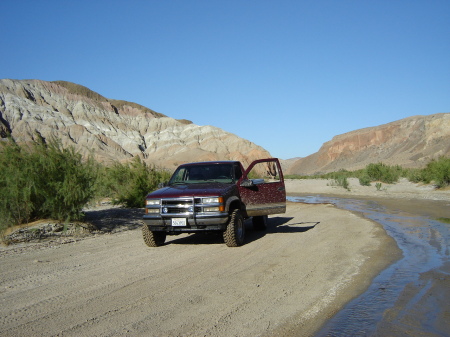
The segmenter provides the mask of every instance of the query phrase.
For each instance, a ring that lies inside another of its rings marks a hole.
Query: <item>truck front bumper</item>
[[[208,215],[182,216],[170,217],[150,215],[144,215],[143,218],[144,225],[147,225],[151,231],[178,232],[189,232],[212,231],[218,230],[223,231],[226,229],[229,217],[228,213],[213,213],[215,214]],[[186,218],[186,226],[172,226],[172,218]]]

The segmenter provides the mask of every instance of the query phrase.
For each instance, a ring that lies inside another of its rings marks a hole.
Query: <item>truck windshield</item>
[[[209,182],[234,183],[234,172],[232,164],[207,164],[203,165],[197,165],[183,166],[178,168],[172,176],[169,182],[169,185],[182,183],[185,184],[189,184]]]

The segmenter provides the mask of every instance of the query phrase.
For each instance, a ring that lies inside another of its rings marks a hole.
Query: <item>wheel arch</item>
[[[237,196],[233,196],[228,199],[226,205],[227,212],[231,214],[235,209],[240,209],[242,212],[242,204],[240,200]]]

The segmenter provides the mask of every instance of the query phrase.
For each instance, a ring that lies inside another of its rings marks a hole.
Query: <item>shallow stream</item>
[[[448,325],[441,320],[448,316],[448,307],[438,297],[447,295],[433,290],[436,277],[444,286],[448,286],[450,271],[449,249],[450,239],[450,225],[436,219],[450,218],[450,203],[441,201],[415,200],[382,200],[378,201],[320,196],[296,196],[288,197],[289,201],[309,203],[331,203],[342,209],[360,213],[364,216],[381,224],[389,235],[393,237],[403,253],[403,257],[383,271],[374,279],[367,291],[349,303],[324,326],[315,336],[368,336],[395,335],[405,332],[412,335],[449,336]],[[433,271],[433,277],[425,278],[420,276]],[[435,295],[435,299],[429,297]]]

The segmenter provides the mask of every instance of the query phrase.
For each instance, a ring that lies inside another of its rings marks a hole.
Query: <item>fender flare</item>
[[[225,208],[228,213],[230,213],[230,207],[232,203],[236,201],[238,202],[240,207],[238,208],[241,209],[243,211],[241,206],[242,204],[241,200],[236,196],[232,196],[226,200],[226,203]]]

